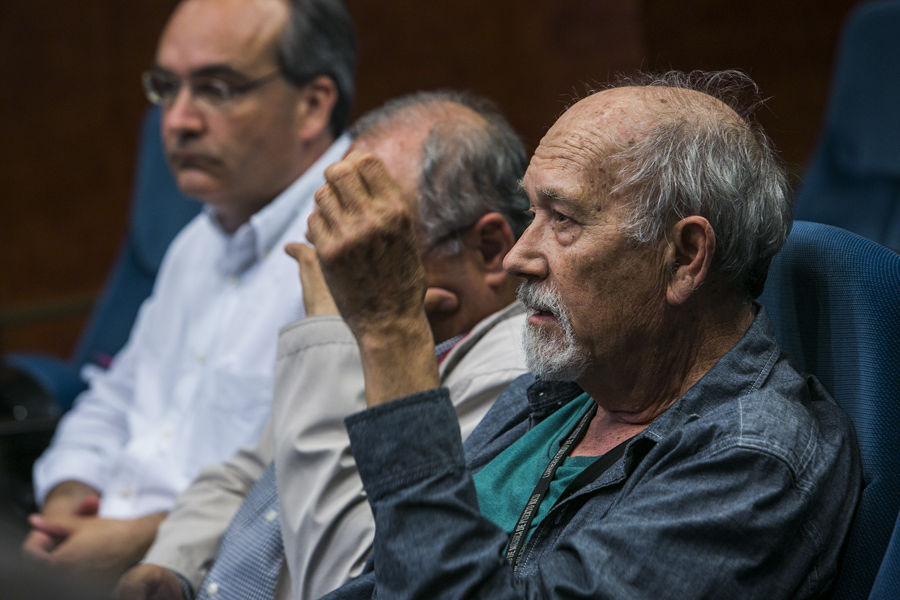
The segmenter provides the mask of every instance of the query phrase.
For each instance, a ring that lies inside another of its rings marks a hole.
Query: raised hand
[[[418,251],[413,214],[412,199],[404,196],[379,159],[371,155],[354,152],[325,171],[326,183],[315,194],[317,208],[309,219],[308,239],[315,246],[324,276],[338,309],[359,343],[366,379],[367,402],[370,406],[436,386],[438,382],[437,367],[433,351],[434,342],[424,308],[426,282],[424,270]]]
[[[354,152],[325,171],[326,183],[315,194],[317,210],[310,216],[308,238],[315,247],[321,263],[323,272],[336,304],[350,327],[358,337],[370,329],[396,320],[417,319],[424,314],[425,275],[418,252],[410,199],[405,198],[380,161],[372,155]]]

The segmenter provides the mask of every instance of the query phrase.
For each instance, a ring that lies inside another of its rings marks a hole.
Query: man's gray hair
[[[278,60],[280,68],[286,79],[295,85],[304,86],[318,76],[324,75],[332,79],[337,87],[338,98],[329,123],[331,132],[335,137],[341,134],[349,123],[355,93],[354,80],[357,58],[357,41],[351,18],[342,0],[289,0],[290,16],[286,27],[278,43]]]
[[[643,75],[619,81],[616,86],[655,86],[687,89],[702,92],[725,103],[741,118],[736,118],[721,107],[696,104],[705,100],[690,97],[668,101],[669,113],[660,110],[661,123],[651,128],[648,134],[612,157],[621,165],[613,191],[622,194],[630,205],[630,213],[623,225],[624,231],[637,243],[651,243],[661,240],[670,225],[687,216],[698,215],[708,219],[715,233],[716,241],[713,269],[752,298],[761,294],[771,260],[785,242],[792,224],[793,202],[787,177],[767,136],[750,115],[762,103],[755,83],[743,73],[736,71],[682,73],[673,71],[660,75]],[[750,96],[752,105],[740,99]]]
[[[496,212],[503,216],[517,239],[531,220],[526,213],[529,203],[519,183],[527,165],[527,156],[521,140],[492,102],[469,93],[447,90],[413,93],[390,101],[360,118],[350,130],[356,136],[378,134],[399,123],[412,123],[441,105],[457,104],[472,110],[483,119],[485,123],[461,119],[438,120],[428,133],[421,156],[422,164],[418,190],[419,226],[425,248],[438,248],[446,254],[453,254],[461,250],[459,235],[477,222],[480,217],[489,212]]]

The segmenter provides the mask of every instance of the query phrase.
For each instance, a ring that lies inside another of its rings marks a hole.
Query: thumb
[[[284,249],[286,253],[299,263],[304,256],[305,258],[307,250],[313,250],[309,245],[298,242],[287,243]]]
[[[327,285],[316,251],[313,247],[300,243],[293,243],[286,246],[285,251],[293,257],[298,263],[304,304],[307,316],[328,315],[337,315],[339,312]]]

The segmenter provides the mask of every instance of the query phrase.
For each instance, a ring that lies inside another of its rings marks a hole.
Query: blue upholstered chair
[[[863,459],[864,488],[835,584],[835,599],[867,599],[891,538],[900,508],[900,254],[858,235],[833,226],[797,221],[782,252],[774,259],[761,300],[769,312],[780,344],[802,370],[816,375],[829,390],[854,423]]]
[[[199,202],[188,199],[179,191],[165,162],[160,136],[160,111],[154,108],[148,111],[143,120],[139,142],[129,230],[105,286],[71,359],[67,361],[48,356],[33,354],[6,355],[5,363],[26,372],[55,401],[60,412],[67,410],[75,397],[85,386],[79,375],[80,368],[87,363],[104,364],[124,345],[141,303],[149,294],[166,248],[174,236],[200,210]]]
[[[869,596],[869,600],[895,600],[900,598],[900,514],[898,516],[888,548],[878,573],[875,583]]]
[[[809,165],[797,198],[795,218],[839,226],[895,249],[900,249],[900,0],[861,4],[847,20],[838,52],[827,112],[817,148]]]

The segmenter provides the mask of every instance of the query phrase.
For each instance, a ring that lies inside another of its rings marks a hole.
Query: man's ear
[[[332,79],[326,76],[320,75],[304,86],[300,91],[301,98],[297,105],[297,116],[299,127],[298,133],[303,141],[312,141],[321,136],[329,127],[332,112],[337,102],[338,96],[336,85]]]
[[[669,229],[668,248],[666,255],[666,265],[671,275],[668,280],[667,289],[667,301],[674,306],[680,305],[687,301],[696,289],[700,287],[707,278],[715,250],[715,234],[710,224],[705,218],[698,216],[690,216],[679,221]]]
[[[489,285],[494,286],[502,284],[509,276],[503,267],[503,259],[515,243],[515,237],[506,219],[500,214],[496,212],[489,212],[481,217],[470,229],[466,236],[467,246],[476,250],[479,263]]]

